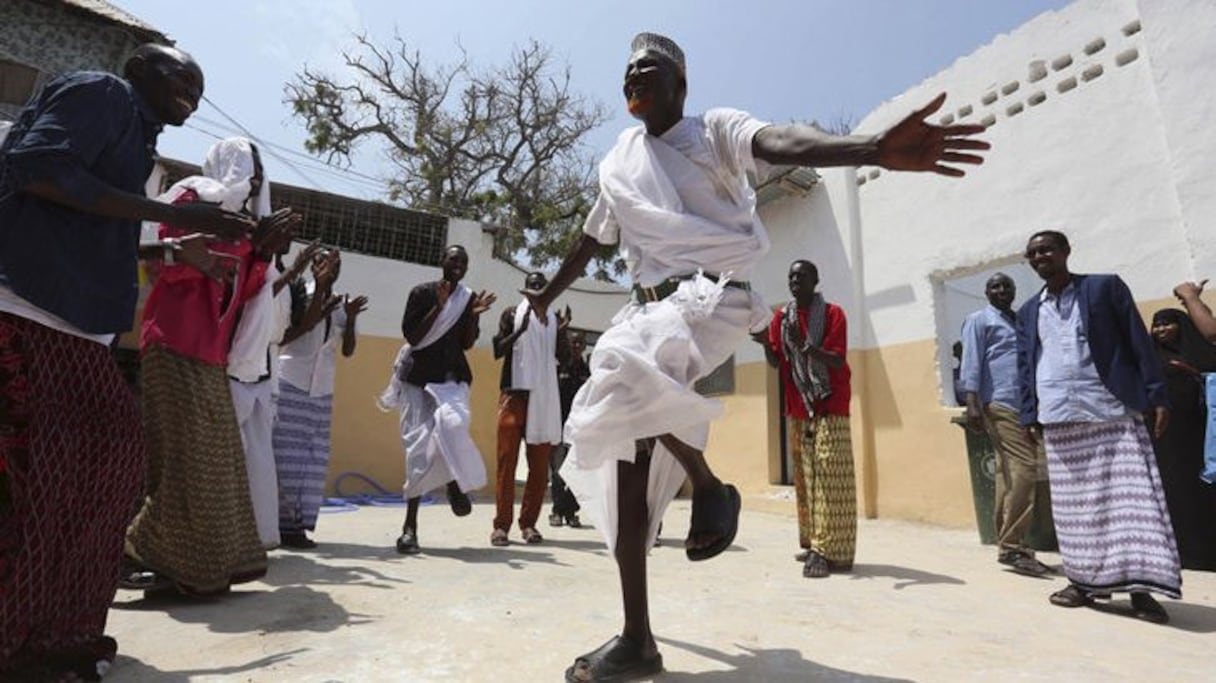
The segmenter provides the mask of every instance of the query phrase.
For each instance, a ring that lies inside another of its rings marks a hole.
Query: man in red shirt
[[[767,334],[757,333],[753,338],[764,345],[769,364],[781,368],[784,390],[784,411],[795,446],[792,453],[799,525],[800,559],[804,562],[803,575],[809,578],[822,578],[834,571],[848,571],[853,565],[856,540],[856,494],[849,417],[851,371],[847,363],[847,321],[842,308],[827,302],[816,290],[819,280],[816,266],[805,259],[791,263],[787,282],[794,300],[775,313]]]

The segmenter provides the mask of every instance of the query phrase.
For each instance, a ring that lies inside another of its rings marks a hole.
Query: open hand
[[[983,163],[983,157],[977,154],[967,153],[963,150],[980,151],[990,149],[989,143],[969,138],[984,131],[985,127],[977,124],[938,126],[929,123],[925,120],[941,108],[947,96],[942,93],[925,107],[914,112],[891,128],[880,137],[878,145],[878,164],[887,169],[909,171],[931,171],[945,176],[960,177],[966,173],[945,163],[977,165]]]
[[[183,263],[191,266],[213,279],[222,282],[231,280],[239,267],[240,259],[233,255],[214,252],[208,246],[217,239],[213,236],[195,233],[179,239],[176,258]]]
[[[252,218],[222,209],[219,205],[205,202],[191,202],[186,204],[174,205],[174,217],[169,223],[175,227],[188,231],[209,233],[226,240],[235,241],[248,237],[256,225]]]
[[[473,300],[472,307],[472,314],[479,315],[489,310],[496,300],[496,296],[493,292],[488,293],[483,290],[477,294]]]
[[[361,313],[367,310],[368,302],[368,297],[363,295],[358,296],[354,299],[350,299],[349,295],[345,295],[343,304],[346,315],[348,319],[354,319]]]

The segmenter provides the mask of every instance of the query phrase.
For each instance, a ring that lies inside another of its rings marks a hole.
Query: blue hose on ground
[[[334,486],[335,496],[324,498],[322,512],[347,512],[357,510],[359,506],[399,507],[405,506],[405,501],[400,493],[393,493],[371,478],[358,472],[344,472],[335,479]],[[361,482],[375,493],[355,493],[347,494],[343,492],[343,482],[348,479],[354,479]],[[427,505],[436,501],[429,495],[423,497],[421,503]]]

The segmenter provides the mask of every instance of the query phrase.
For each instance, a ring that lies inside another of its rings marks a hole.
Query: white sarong
[[[660,302],[628,305],[614,317],[612,326],[599,338],[590,360],[591,376],[576,395],[564,431],[571,448],[559,473],[578,498],[583,512],[602,533],[609,548],[614,548],[618,525],[617,463],[635,461],[635,440],[670,434],[692,447],[705,450],[710,422],[723,412],[719,401],[700,396],[692,385],[727,360],[750,329],[765,322],[767,311],[758,295],[698,277],[681,283],[677,292]],[[677,494],[686,476],[681,464],[657,441],[650,465],[647,498],[650,520],[647,548],[653,544],[666,507]]]
[[[527,444],[558,444],[562,442],[561,406],[557,380],[556,343],[557,331],[557,318],[553,311],[547,312],[548,323],[543,326],[526,300],[517,306],[514,319],[515,329],[520,329],[527,315],[532,318],[523,334],[515,341],[512,352],[512,389],[529,391],[524,440]]]
[[[438,314],[430,329],[416,345],[404,344],[396,356],[389,384],[376,401],[382,410],[400,408],[400,432],[405,454],[406,481],[403,487],[405,500],[420,496],[455,480],[463,492],[479,489],[487,483],[484,462],[470,435],[469,387],[467,383],[451,381],[418,387],[406,381],[412,362],[412,351],[427,347],[441,339],[461,318],[473,292],[466,287],[459,285]]]
[[[487,480],[484,461],[470,435],[469,385],[462,382],[428,383],[424,389],[406,382],[402,392],[404,403],[400,421],[402,441],[406,454],[406,481],[402,491],[407,501],[444,486],[454,479],[462,492],[468,492],[485,486]]]

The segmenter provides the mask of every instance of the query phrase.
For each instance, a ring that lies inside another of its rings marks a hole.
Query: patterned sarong
[[[279,491],[279,524],[281,532],[292,533],[315,529],[317,517],[323,498],[330,454],[330,430],[332,414],[332,395],[314,397],[286,382],[281,382],[273,440]]]
[[[1130,418],[1107,422],[1046,425],[1043,431],[1052,495],[1052,509],[1065,572],[1070,582],[1091,593],[1101,595],[1127,591],[1154,591],[1175,599],[1181,596],[1180,562],[1149,435],[1140,420]]]
[[[123,533],[142,485],[145,461],[138,406],[107,347],[0,312],[0,454],[10,495],[0,502],[0,680],[8,680],[3,671],[17,660],[92,651],[112,659],[113,642],[101,640],[121,561]]]
[[[856,488],[849,416],[820,415],[812,419],[815,426],[813,432],[804,428],[809,422],[800,420],[790,421],[803,432],[799,435],[800,449],[793,462],[801,547],[821,554],[836,568],[849,569],[854,561],[857,530]]]
[[[143,506],[128,530],[126,552],[134,559],[171,580],[187,592],[205,594],[225,591],[231,584],[254,580],[266,574],[267,557],[258,536],[250,495],[245,457],[225,369],[199,362],[156,346],[143,352],[142,379],[145,434],[149,450],[148,493]]]

